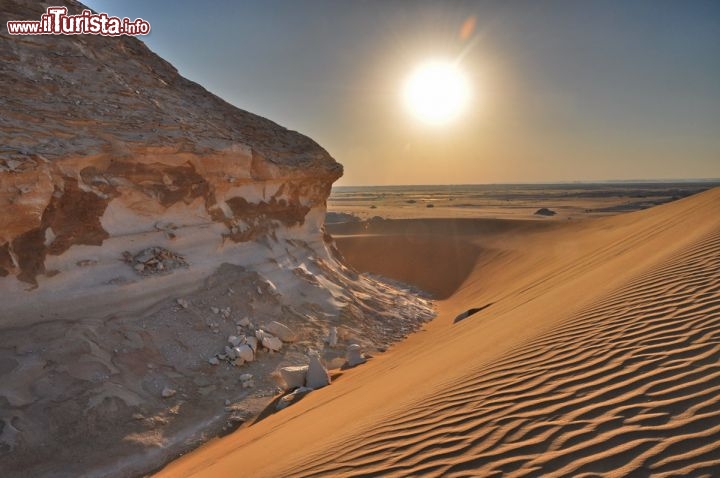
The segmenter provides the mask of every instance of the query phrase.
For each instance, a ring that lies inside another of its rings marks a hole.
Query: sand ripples
[[[575,315],[555,329],[509,352],[503,359],[476,369],[441,390],[436,390],[401,413],[394,413],[366,429],[361,440],[338,443],[333,452],[309,457],[292,470],[301,476],[386,476],[390,475],[495,476],[720,476],[720,280],[720,230],[716,231]]]

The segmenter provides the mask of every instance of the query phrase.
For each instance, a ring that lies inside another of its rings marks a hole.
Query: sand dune
[[[419,249],[426,248],[421,262],[436,248],[440,258],[457,256],[446,249],[463,243],[456,260],[465,255],[472,267],[441,269],[442,278],[458,284],[450,297],[439,303],[439,317],[424,330],[363,367],[346,372],[336,383],[256,425],[208,445],[165,468],[158,476],[383,476],[718,476],[720,467],[720,188],[639,213],[550,227],[516,226],[487,233],[447,234],[447,227],[428,228]],[[396,238],[398,223],[369,232],[385,240],[388,256],[401,263],[406,244]],[[345,231],[356,237],[345,240],[349,259],[361,260],[359,231]],[[456,315],[470,308],[487,307],[457,324],[452,323]],[[395,260],[388,259],[385,268],[392,274]],[[376,260],[374,266],[382,270],[384,261]],[[367,249],[376,252],[379,242]]]

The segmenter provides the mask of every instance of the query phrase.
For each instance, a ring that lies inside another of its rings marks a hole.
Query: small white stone
[[[242,344],[233,349],[237,356],[238,357],[245,361],[250,362],[254,360],[254,352],[250,346],[246,344]]]
[[[176,390],[173,389],[168,387],[164,387],[161,393],[162,397],[164,398],[168,398],[173,396],[177,393]]]
[[[210,357],[212,358],[208,359],[208,363],[212,365],[219,365],[219,361],[218,357],[214,356],[216,357]]]
[[[211,310],[213,314],[219,314],[220,310],[219,308],[215,307],[210,307]]]
[[[286,325],[276,321],[272,321],[264,327],[266,330],[284,342],[295,342],[297,339],[297,335]]]
[[[258,341],[257,337],[251,336],[247,336],[245,340],[246,344],[255,352],[257,351]]]
[[[268,349],[274,351],[279,351],[282,347],[282,341],[278,338],[268,334],[264,334],[261,341],[263,346]]]
[[[241,381],[247,381],[252,379],[253,377],[253,375],[249,373],[245,373],[241,375],[239,377]]]
[[[225,349],[225,354],[232,360],[236,359],[238,357],[237,350],[234,348],[233,348],[226,346]]]
[[[189,307],[189,303],[185,300],[181,298],[179,298],[175,301],[184,309],[186,309]]]

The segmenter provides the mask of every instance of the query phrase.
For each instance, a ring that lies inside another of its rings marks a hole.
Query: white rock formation
[[[282,341],[288,343],[295,342],[297,339],[297,335],[288,327],[286,325],[276,321],[272,321],[263,328],[268,332],[279,338]]]
[[[361,352],[361,346],[357,344],[352,344],[348,346],[346,354],[346,362],[347,366],[352,367],[366,362],[366,360]]]
[[[245,344],[242,344],[237,347],[233,348],[238,358],[242,359],[246,362],[251,362],[254,360],[255,356],[253,349],[249,345]]]
[[[282,382],[281,386],[286,390],[290,390],[305,386],[307,373],[309,367],[307,364],[302,366],[289,366],[283,367],[278,371]]]
[[[272,351],[280,351],[282,347],[282,341],[278,338],[274,336],[267,334],[263,335],[261,343],[266,348]]]
[[[326,342],[330,347],[334,347],[337,345],[338,341],[337,327],[333,326],[329,329],[328,337],[326,338]]]
[[[311,353],[306,378],[306,386],[313,389],[318,389],[330,384],[330,377],[327,370],[321,361],[319,355]]]
[[[279,411],[295,403],[308,394],[314,390],[308,387],[301,387],[296,389],[291,393],[284,396],[277,402],[276,407],[276,411]]]
[[[247,336],[245,339],[246,344],[254,351],[252,352],[257,352],[258,342],[258,341],[257,337],[251,336]]]

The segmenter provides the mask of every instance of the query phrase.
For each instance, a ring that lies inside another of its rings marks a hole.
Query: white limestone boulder
[[[291,366],[283,367],[278,371],[281,379],[281,386],[286,390],[290,390],[305,386],[307,373],[309,368],[308,364],[303,366]]]
[[[247,362],[252,362],[255,357],[253,349],[249,345],[245,344],[241,344],[233,349],[237,357]]]
[[[283,342],[289,343],[297,341],[297,335],[286,325],[276,321],[272,321],[264,327],[266,331],[279,338]]]
[[[313,389],[322,388],[330,383],[330,377],[327,370],[321,361],[319,355],[315,354],[311,354],[306,377],[306,386]]]
[[[357,344],[352,344],[348,346],[346,354],[346,365],[349,367],[353,367],[366,362],[365,358],[361,352],[361,347]]]

